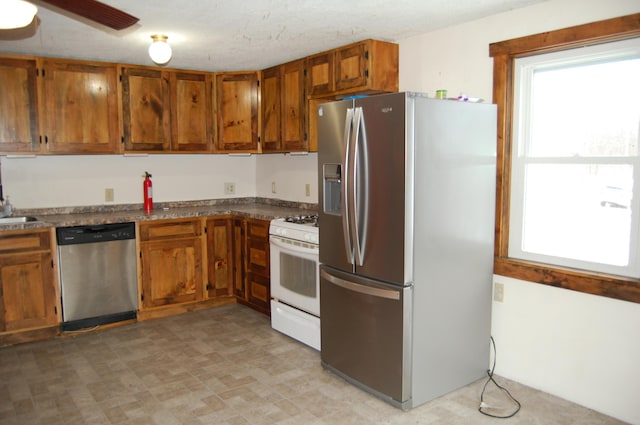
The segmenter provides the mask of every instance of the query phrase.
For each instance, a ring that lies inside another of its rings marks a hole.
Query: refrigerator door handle
[[[341,194],[343,202],[342,220],[344,240],[345,249],[346,249],[347,260],[350,264],[354,264],[354,259],[352,242],[351,237],[351,223],[350,219],[351,213],[351,207],[348,196],[350,185],[352,184],[351,163],[352,159],[351,148],[351,138],[354,108],[347,108],[344,127],[344,134],[343,138],[345,147],[343,161],[344,172],[343,173],[343,181],[341,187]]]
[[[355,131],[353,136],[354,152],[354,166],[352,172],[353,177],[352,182],[353,186],[352,211],[353,241],[354,239],[355,263],[359,266],[363,266],[364,262],[369,210],[369,194],[368,151],[366,129],[362,107],[356,107],[354,115],[354,127]]]
[[[331,283],[346,289],[352,291],[380,298],[395,300],[400,300],[400,290],[392,290],[372,287],[363,285],[345,280],[332,275],[321,269],[321,277]]]

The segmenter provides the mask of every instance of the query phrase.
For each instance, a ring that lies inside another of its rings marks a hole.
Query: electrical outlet
[[[305,194],[308,198],[310,195],[310,184],[308,183],[306,184],[305,185]]]
[[[497,302],[501,302],[501,304],[504,300],[504,284],[500,283],[495,283],[494,286],[493,300]]]
[[[235,194],[235,183],[230,182],[226,182],[225,184],[224,182],[224,193],[227,194]]]
[[[105,200],[105,202],[113,202],[114,200],[114,189],[112,188],[105,188],[104,194]]]
[[[277,192],[276,187],[276,183],[274,180],[272,183],[272,193],[276,193]]]

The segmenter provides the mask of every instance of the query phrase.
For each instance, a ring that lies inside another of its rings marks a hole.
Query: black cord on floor
[[[490,338],[492,345],[494,353],[494,357],[493,362],[491,369],[487,371],[488,378],[483,387],[480,397],[480,405],[478,411],[483,414],[490,417],[503,419],[510,418],[514,416],[520,411],[521,405],[519,401],[513,397],[509,391],[505,388],[498,384],[493,377],[494,372],[496,364],[496,358],[497,352],[495,342],[492,336]],[[486,389],[489,382],[493,382],[494,385],[502,391],[515,403],[516,407],[515,411],[505,416],[495,415],[487,412],[483,409],[490,407],[484,403],[484,394]]]

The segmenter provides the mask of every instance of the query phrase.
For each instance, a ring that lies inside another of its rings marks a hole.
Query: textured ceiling
[[[146,65],[153,65],[147,54],[151,34],[160,33],[166,34],[173,49],[173,57],[167,67],[214,71],[260,69],[367,38],[396,41],[433,30],[544,1],[540,0],[260,0],[102,0],[107,3],[141,19],[136,25],[121,31],[115,31],[62,11],[39,1],[33,0],[39,9],[36,23],[22,30],[0,31],[0,52],[7,52]]]

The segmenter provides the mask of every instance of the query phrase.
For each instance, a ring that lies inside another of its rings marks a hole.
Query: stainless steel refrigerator
[[[321,360],[325,368],[400,408],[409,409],[483,377],[489,367],[490,321],[494,233],[496,137],[496,105],[430,99],[423,95],[411,93],[395,93],[321,104],[318,108],[319,222],[320,250]]]

